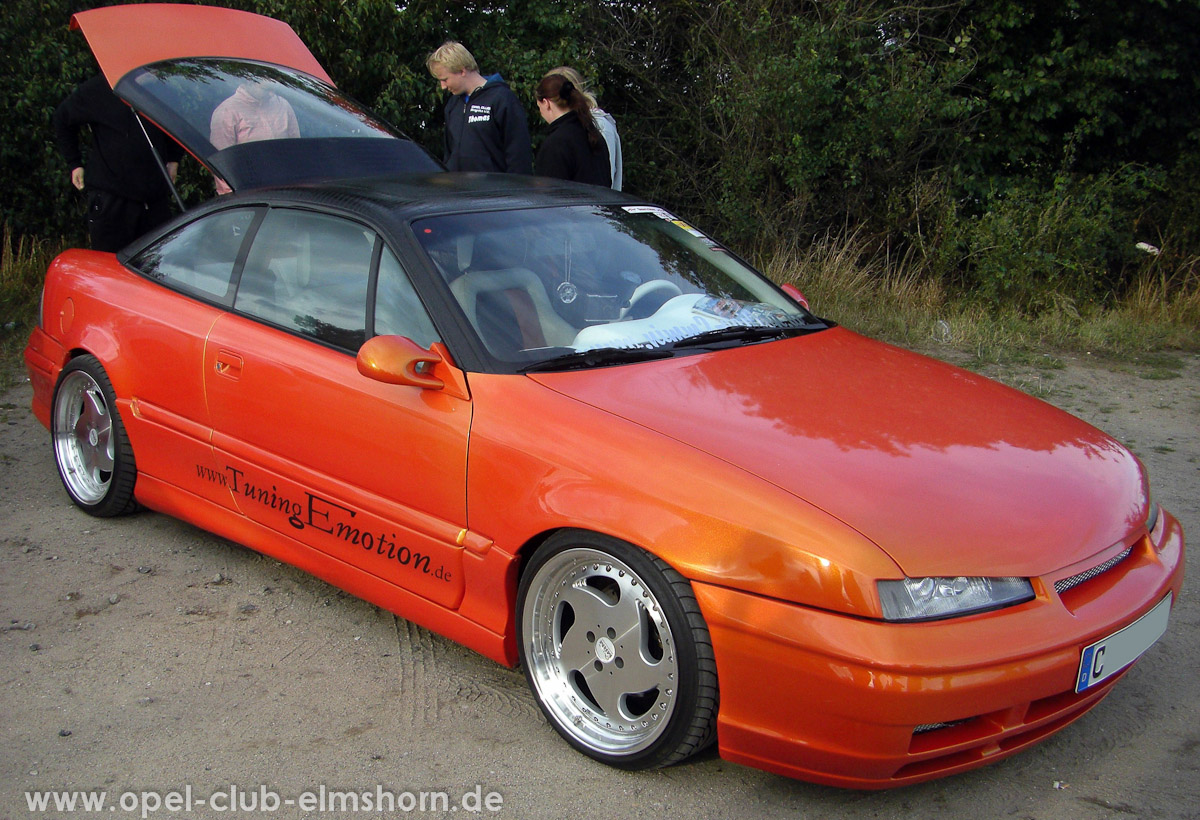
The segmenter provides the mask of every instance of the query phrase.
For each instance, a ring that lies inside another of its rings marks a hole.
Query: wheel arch
[[[618,533],[604,529],[563,523],[545,528],[528,536],[508,553],[512,556],[511,571],[507,573],[503,583],[504,614],[503,633],[506,637],[505,662],[512,667],[517,666],[519,655],[517,644],[517,610],[520,583],[530,561],[540,546],[552,538],[564,532],[574,532],[612,538],[662,561],[690,582],[686,575],[669,560],[657,552]],[[480,594],[486,594],[484,590],[480,590]],[[468,608],[464,600],[464,609]]]
[[[91,355],[100,362],[109,378],[113,382],[114,390],[118,390],[118,379],[122,383],[126,380],[122,378],[125,368],[120,365],[120,346],[114,334],[106,327],[89,324],[69,347],[64,365],[70,361],[83,355]]]

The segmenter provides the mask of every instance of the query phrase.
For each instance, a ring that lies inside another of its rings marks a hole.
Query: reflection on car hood
[[[837,329],[805,337],[701,355],[600,370],[532,375],[545,386],[646,427],[729,462],[804,499],[854,527],[888,553],[911,576],[940,575],[1036,576],[1081,560],[1125,538],[1145,519],[1147,490],[1139,463],[1124,447],[1086,423],[1015,390],[951,366]]]

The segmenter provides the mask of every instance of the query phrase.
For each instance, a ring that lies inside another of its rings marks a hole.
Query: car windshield
[[[759,343],[826,326],[718,243],[660,207],[636,206],[581,206],[448,215],[417,220],[413,226],[416,237],[446,281],[453,296],[492,357],[522,370],[601,366],[672,355],[682,350]]]
[[[234,59],[196,58],[164,61],[139,68],[124,76],[114,89],[117,94],[154,121],[235,188],[402,171],[433,171],[441,168],[435,160],[365,108],[325,82],[298,71],[274,65]]]

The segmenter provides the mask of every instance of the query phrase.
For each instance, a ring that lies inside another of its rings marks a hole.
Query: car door
[[[147,280],[136,292],[106,295],[120,304],[124,317],[114,335],[119,338],[122,367],[134,376],[130,386],[131,406],[126,422],[136,447],[141,492],[147,492],[157,481],[228,509],[234,507],[212,454],[210,424],[202,367],[207,334],[233,301],[233,275],[244,244],[264,210],[260,207],[234,207],[209,213],[172,231],[133,254],[125,264]]]
[[[382,383],[358,373],[355,354],[371,327],[408,336],[426,346],[438,340],[432,326],[396,258],[372,230],[344,217],[291,208],[272,208],[265,217],[246,258],[232,313],[219,318],[205,348],[205,379],[214,432],[214,450],[231,493],[244,516],[444,606],[457,606],[462,594],[460,535],[466,523],[465,485],[467,442],[471,413],[470,400],[451,392]],[[380,304],[368,322],[368,304]]]

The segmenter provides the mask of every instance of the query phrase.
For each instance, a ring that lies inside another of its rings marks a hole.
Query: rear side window
[[[291,209],[273,209],[268,212],[253,241],[238,286],[233,309],[336,347],[355,352],[366,340],[366,306],[372,258],[377,237],[373,231],[357,223],[335,216]]]
[[[243,243],[257,213],[255,209],[242,208],[222,211],[203,217],[175,231],[143,250],[129,261],[129,265],[149,278],[184,292],[227,306],[232,296],[232,277]]]

